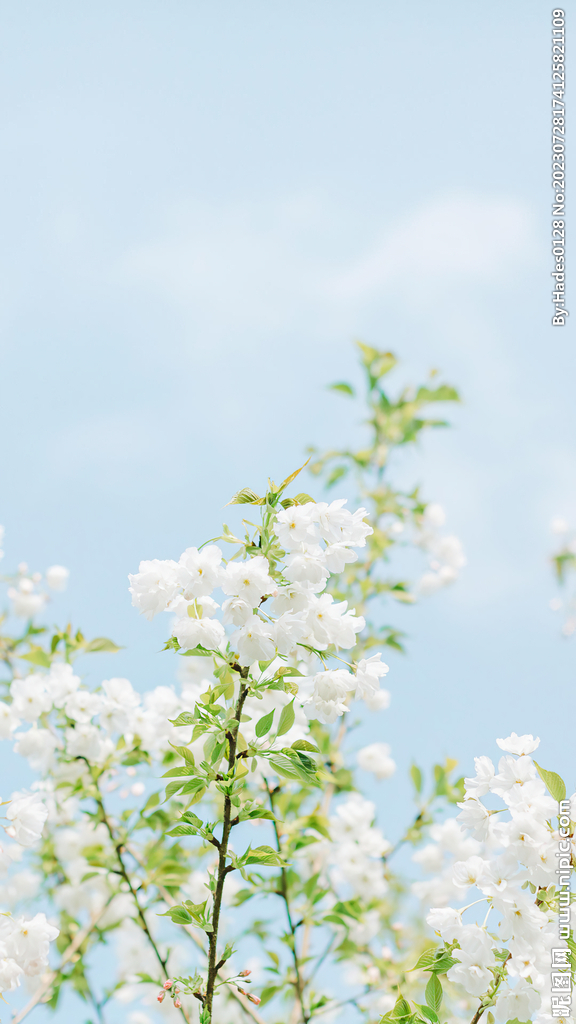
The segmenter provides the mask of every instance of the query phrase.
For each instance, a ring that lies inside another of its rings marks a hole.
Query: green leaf
[[[51,661],[49,656],[42,648],[38,647],[33,649],[28,654],[20,656],[25,660],[33,664],[46,668],[50,668]]]
[[[105,653],[116,653],[122,649],[122,648],[106,637],[98,637],[84,645],[84,653],[91,653],[101,652]]]
[[[436,961],[437,947],[427,949],[422,953],[414,967],[408,970],[412,971],[428,969]]]
[[[310,456],[303,465],[299,468],[290,474],[282,483],[278,489],[277,494],[281,494],[285,489],[300,473],[307,466],[310,461]]]
[[[294,496],[294,502],[299,505],[304,505],[310,503],[314,503],[314,499],[306,492],[300,492]]]
[[[422,403],[426,402],[445,401],[460,401],[460,397],[456,389],[448,385],[441,385],[437,388],[431,390],[427,387],[420,387],[417,392],[416,396],[416,400]]]
[[[422,969],[432,971],[439,974],[446,973],[450,968],[460,962],[449,956],[444,956],[439,959],[429,967]]]
[[[293,726],[295,719],[295,714],[293,705],[293,701],[283,707],[281,714],[279,724],[277,731],[277,735],[280,736],[288,732]]]
[[[170,720],[172,724],[176,727],[186,726],[195,724],[196,719],[192,713],[188,711],[184,711],[179,714],[175,720]]]
[[[278,866],[283,866],[285,862],[279,853],[269,846],[263,845],[249,850],[242,859],[245,864],[260,864]]]
[[[274,714],[274,708],[273,710],[261,718],[260,718],[255,727],[256,736],[260,738],[268,733],[272,725]]]
[[[298,739],[291,744],[292,749],[320,753],[319,748],[314,744],[307,740],[302,739]]]
[[[437,1014],[442,1003],[443,993],[442,986],[435,972],[430,978],[426,986],[425,995],[427,1005]]]
[[[253,491],[249,488],[241,488],[227,504],[227,505],[249,503],[251,504],[262,503],[263,500]]]
[[[355,397],[355,392],[352,386],[344,382],[340,382],[329,385],[329,389],[345,394],[351,397]]]
[[[553,798],[559,802],[566,798],[566,785],[560,776],[555,773],[542,768],[535,760],[534,762],[537,770]]]
[[[168,909],[165,913],[156,915],[159,916],[169,916],[174,923],[182,925],[187,925],[193,922],[193,917],[184,906],[177,906]]]
[[[430,1024],[438,1024],[439,1018],[435,1011],[428,1006],[423,1005],[418,1003],[414,1003],[418,1008],[424,1017],[432,1023]]]
[[[410,766],[410,775],[416,791],[418,795],[422,792],[422,783],[423,785],[422,773],[419,767],[414,763]]]
[[[392,1012],[394,1017],[402,1017],[410,1015],[411,1012],[409,1003],[400,995],[396,1002]]]

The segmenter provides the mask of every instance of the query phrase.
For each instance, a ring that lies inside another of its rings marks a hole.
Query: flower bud
[[[164,990],[168,990],[172,987],[173,983],[173,981],[169,979],[164,982],[163,987]]]
[[[252,994],[247,994],[248,999],[257,1006],[260,1005],[261,1001],[260,997],[257,996]]]
[[[161,990],[158,995],[156,1000],[161,1004],[164,999],[166,994],[164,990]]]
[[[179,1008],[182,1006],[180,999],[178,997],[174,999],[174,1007]]]
[[[246,969],[241,972],[240,972],[238,976],[241,977],[247,977],[252,973],[250,969]]]

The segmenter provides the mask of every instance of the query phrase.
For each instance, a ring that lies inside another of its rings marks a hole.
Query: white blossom
[[[221,583],[221,588],[225,594],[242,598],[253,608],[258,605],[263,597],[270,594],[276,589],[274,581],[269,574],[269,562],[264,556],[259,555],[240,563],[234,562],[228,562]]]
[[[382,742],[376,742],[365,747],[360,750],[357,755],[357,762],[359,767],[364,770],[373,773],[377,779],[381,779],[390,778],[396,770],[396,765],[394,761],[390,756],[390,746]]]
[[[497,739],[496,742],[501,749],[509,753],[517,755],[524,755],[532,753],[539,745],[540,741],[539,737],[534,738],[531,734],[519,736],[513,732],[510,736],[504,739]]]
[[[54,565],[47,569],[46,574],[46,581],[49,587],[55,591],[65,591],[70,574],[68,569],[59,565]]]
[[[352,675],[346,670],[339,669],[320,672],[313,677],[313,694],[304,704],[305,713],[311,718],[316,718],[325,724],[333,723],[340,716],[349,710],[345,703],[348,692],[353,688],[354,682]]]
[[[224,639],[225,631],[219,620],[211,618],[202,618],[198,619],[187,616],[176,621],[172,630],[172,635],[176,637],[180,646],[184,650],[190,650],[200,646],[208,650],[217,649]]]
[[[129,590],[132,595],[132,605],[140,610],[145,617],[150,620],[159,612],[163,611],[177,594],[179,566],[174,560],[141,560],[138,574],[129,575],[130,586]]]
[[[199,598],[210,595],[214,589],[220,585],[223,573],[221,566],[222,552],[216,545],[208,545],[200,551],[194,547],[188,548],[181,556],[178,564],[180,568],[177,575],[179,584],[183,589],[183,595],[185,599]]]
[[[39,793],[15,793],[5,814],[11,824],[5,831],[21,845],[26,847],[31,846],[40,840],[44,824],[48,816],[48,810]]]
[[[35,722],[41,714],[50,710],[52,705],[51,699],[47,690],[45,677],[35,673],[20,679],[14,679],[10,687],[10,692],[13,699],[12,704],[12,713],[17,717],[29,722]]]

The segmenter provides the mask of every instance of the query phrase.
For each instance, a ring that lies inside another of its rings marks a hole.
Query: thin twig
[[[44,981],[34,994],[27,1005],[13,1018],[11,1024],[20,1024],[36,1005],[40,1002],[51,986],[58,975],[91,933],[116,894],[114,892],[101,909],[93,914],[88,924],[78,932],[64,953],[57,969],[44,976]]]
[[[237,1001],[248,1016],[257,1024],[268,1024],[265,1021],[246,997],[234,987],[229,987],[229,994]],[[205,953],[204,945],[201,938],[195,933],[192,925],[182,925],[183,928],[195,944]],[[169,906],[176,906],[177,902],[163,886],[156,883],[156,886],[161,897]],[[223,967],[218,972],[222,979],[226,981],[232,975],[228,975]]]

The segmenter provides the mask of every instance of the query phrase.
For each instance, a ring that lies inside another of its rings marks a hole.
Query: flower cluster
[[[13,990],[20,985],[23,976],[34,977],[44,972],[48,966],[49,944],[59,936],[59,929],[47,921],[45,913],[37,913],[31,920],[22,916],[14,917],[4,911],[0,916],[0,993]],[[24,848],[32,847],[40,841],[44,824],[48,816],[48,809],[38,793],[15,793],[8,803],[5,817],[9,824],[3,826],[6,833],[14,842],[5,846],[0,846],[0,873],[6,874],[12,864],[20,860]],[[8,902],[17,903],[20,899],[35,896],[38,889],[39,878],[29,871],[12,875],[11,886],[3,886],[0,890]]]
[[[324,591],[331,573],[339,573],[346,564],[357,559],[355,548],[364,546],[372,529],[365,521],[366,511],[362,507],[353,514],[345,508],[344,498],[328,504],[309,501],[276,511],[269,526],[269,555],[251,554],[245,560],[224,562],[220,548],[213,543],[201,549],[188,548],[177,561],[142,561],[138,574],[129,576],[133,604],[149,619],[162,610],[176,614],[172,634],[181,653],[197,651],[225,656],[232,648],[237,654],[238,664],[244,668],[279,659],[296,659],[309,669],[320,661],[323,669],[303,676],[298,685],[305,714],[326,724],[347,712],[350,697],[362,698],[374,710],[387,706],[389,694],[380,688],[379,679],[388,671],[379,654],[360,660],[356,668],[327,668],[323,652],[352,649],[366,620]],[[219,590],[225,599],[219,604],[212,595]]]
[[[565,790],[557,774],[543,771],[530,756],[540,743],[530,735],[512,735],[496,742],[504,752],[497,769],[486,755],[475,759],[476,775],[465,780],[466,794],[457,820],[470,838],[458,838],[454,819],[432,829],[436,844],[424,848],[416,857],[426,869],[438,869],[444,862],[442,846],[448,848],[453,858],[450,865],[433,883],[418,883],[415,890],[422,898],[439,897],[438,904],[427,916],[428,923],[442,939],[452,964],[447,972],[448,981],[462,986],[469,995],[480,998],[480,1009],[492,1012],[497,1021],[527,1020],[537,1013],[537,1021],[547,1020],[551,1013],[551,948],[567,944],[558,935],[558,861],[561,836],[572,836],[572,827],[560,831],[554,824]],[[484,902],[488,908],[483,923],[463,919],[464,912]],[[501,805],[490,809],[484,799],[499,799]],[[446,904],[466,899],[466,907],[454,908]]]
[[[51,566],[46,572],[44,578],[41,573],[30,573],[27,563],[23,562],[19,564],[17,572],[14,576],[6,578],[10,585],[8,592],[13,614],[19,618],[30,619],[40,613],[50,598],[48,592],[41,587],[43,580],[50,591],[60,592],[66,589],[69,576],[69,570],[63,566],[57,565]],[[4,528],[0,526],[0,544],[4,534]],[[0,550],[0,560],[3,556],[4,552]]]
[[[422,596],[430,595],[448,584],[452,583],[458,578],[459,572],[466,564],[466,559],[461,542],[458,537],[452,534],[448,535],[443,535],[439,532],[441,527],[445,524],[446,518],[443,508],[437,503],[429,503],[426,507],[421,520],[421,527],[417,540],[420,547],[429,554],[430,558],[429,564],[430,568],[420,579],[417,589]]]
[[[391,845],[384,837],[380,829],[374,825],[376,805],[358,793],[351,793],[344,802],[340,803],[330,818],[330,833],[332,841],[327,852],[332,880],[336,890],[342,889],[345,895],[360,896],[368,900],[381,897],[387,892],[388,886],[382,868],[382,859],[391,849]]]

